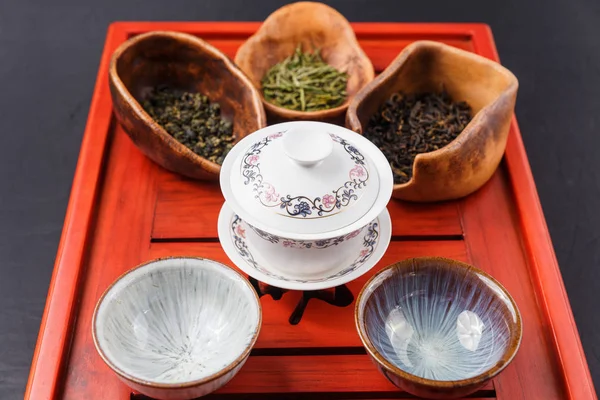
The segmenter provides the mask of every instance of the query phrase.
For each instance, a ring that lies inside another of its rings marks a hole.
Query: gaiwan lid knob
[[[246,222],[258,228],[280,236],[295,238],[299,235],[307,238],[334,232],[353,225],[370,212],[376,203],[384,204],[372,217],[374,218],[381,212],[391,197],[393,182],[391,170],[382,153],[369,141],[360,135],[342,127],[326,123],[299,121],[269,126],[247,136],[234,146],[223,162],[221,173],[221,188],[228,204]]]
[[[297,127],[293,127],[286,131],[282,141],[282,146],[286,155],[295,162],[304,167],[311,167],[319,163],[329,156],[333,150],[333,141],[330,135],[326,131],[310,130],[301,130]]]

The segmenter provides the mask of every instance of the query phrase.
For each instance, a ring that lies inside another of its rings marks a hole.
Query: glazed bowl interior
[[[158,260],[130,271],[115,282],[105,293],[99,302],[94,316],[93,329],[95,343],[100,354],[106,363],[121,376],[138,383],[177,387],[207,381],[232,368],[248,355],[256,339],[260,328],[261,314],[259,301],[252,287],[240,274],[228,267],[210,260],[189,258],[172,258]]]
[[[176,89],[206,94],[210,101],[220,103],[222,116],[233,122],[234,135],[238,138],[262,127],[256,120],[265,118],[257,111],[257,94],[245,80],[238,71],[233,72],[230,63],[206,45],[198,43],[191,36],[172,32],[153,32],[149,34],[140,36],[139,40],[126,48],[116,59],[116,74],[133,98],[141,105],[153,87],[163,85]]]
[[[391,266],[378,273],[367,283],[357,302],[357,324],[361,338],[370,354],[387,370],[409,381],[436,386],[456,386],[463,382],[486,381],[501,371],[512,359],[516,353],[521,339],[521,319],[516,305],[504,288],[489,275],[473,267],[456,261],[438,258],[410,259]]]

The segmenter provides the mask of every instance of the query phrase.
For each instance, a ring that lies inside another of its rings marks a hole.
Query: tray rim
[[[25,399],[53,399],[56,395],[70,341],[79,289],[79,281],[84,269],[79,267],[86,259],[86,244],[93,225],[94,211],[101,189],[110,128],[114,123],[107,76],[109,60],[116,47],[131,35],[151,30],[176,30],[204,36],[217,35],[221,38],[251,35],[262,22],[180,22],[160,21],[154,22],[120,21],[109,24],[79,155],[62,231],[25,393]],[[548,321],[553,345],[558,357],[568,396],[572,399],[597,399],[591,376],[558,264],[516,118],[514,115],[504,157],[521,230],[526,258],[536,279],[535,285],[544,314]],[[472,40],[475,52],[493,60],[500,61],[490,25],[482,23],[431,23],[357,22],[351,24],[357,35],[436,35],[440,37],[467,37]],[[99,129],[103,134],[95,134]]]

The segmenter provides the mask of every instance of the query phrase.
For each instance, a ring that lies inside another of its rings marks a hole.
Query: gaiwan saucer
[[[244,222],[225,202],[219,214],[218,225],[218,232],[221,245],[227,255],[235,265],[248,275],[266,284],[287,290],[317,290],[331,288],[344,284],[361,276],[375,266],[385,253],[391,238],[391,219],[386,208],[358,234],[362,235],[361,246],[356,246],[356,241],[341,242],[320,248],[308,248],[289,243],[285,250],[285,262],[281,262],[282,255],[266,251],[269,240]],[[334,265],[324,271],[307,275],[302,272],[301,264],[315,257],[320,257],[319,252],[335,252],[339,255]]]

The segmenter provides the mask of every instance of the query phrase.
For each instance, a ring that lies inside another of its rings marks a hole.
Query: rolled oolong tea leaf
[[[386,101],[370,119],[363,135],[374,143],[385,155],[392,169],[395,184],[407,183],[412,177],[414,160],[418,154],[434,151],[444,147],[456,138],[472,119],[472,108],[465,102],[454,102],[446,91],[439,93],[424,92],[413,94],[395,93]]]
[[[232,147],[235,139],[233,135],[233,124],[221,116],[220,104],[210,101],[207,96],[197,93],[188,92],[171,88],[167,86],[160,86],[152,89],[142,105],[146,112],[172,136],[178,141],[200,156],[221,165],[225,157]]]
[[[294,53],[289,57],[274,66],[266,73],[261,82],[263,94],[267,101],[278,106],[292,110],[301,111],[318,111],[333,108],[343,104],[347,96],[346,90],[348,77],[347,73],[339,71],[325,62],[322,58],[319,49],[315,50],[312,54],[303,52],[299,44]]]

